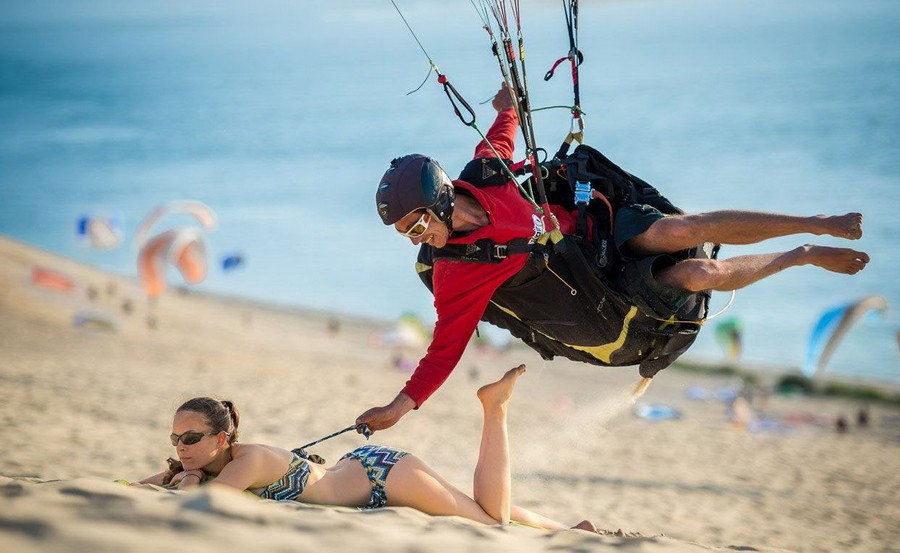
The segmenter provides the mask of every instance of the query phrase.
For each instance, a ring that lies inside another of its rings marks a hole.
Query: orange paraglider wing
[[[207,273],[206,247],[203,238],[195,228],[169,230],[150,239],[141,249],[138,255],[138,270],[141,282],[148,297],[153,298],[159,297],[166,288],[166,270],[167,264],[175,265],[186,282],[193,284],[203,281]]]
[[[74,281],[66,275],[60,272],[50,269],[42,267],[32,267],[31,281],[34,285],[57,292],[66,293],[70,293],[74,291],[75,287]]]

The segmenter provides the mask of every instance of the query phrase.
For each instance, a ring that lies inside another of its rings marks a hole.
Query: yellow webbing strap
[[[631,320],[637,315],[638,311],[637,306],[632,306],[624,319],[622,328],[618,337],[614,342],[595,346],[579,346],[564,343],[534,329],[532,330],[551,340],[561,343],[569,348],[585,352],[603,362],[609,363],[612,355],[623,346],[626,340]],[[514,312],[500,305],[493,301],[490,301],[502,311],[518,320],[522,321]]]
[[[418,275],[419,274],[420,274],[427,271],[432,269],[433,267],[429,265],[423,263],[417,262],[415,264],[415,269]]]

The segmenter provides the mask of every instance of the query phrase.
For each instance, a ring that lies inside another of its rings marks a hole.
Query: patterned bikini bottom
[[[369,503],[362,509],[373,509],[383,507],[387,504],[387,498],[384,488],[387,476],[395,464],[408,453],[398,449],[374,445],[367,445],[358,448],[345,455],[342,459],[351,458],[358,459],[365,469],[372,486],[372,493]]]

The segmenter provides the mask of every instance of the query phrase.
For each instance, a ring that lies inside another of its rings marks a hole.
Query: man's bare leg
[[[806,245],[787,252],[741,256],[723,260],[690,259],[678,263],[659,272],[657,279],[664,284],[681,288],[694,292],[705,290],[729,291],[739,289],[790,267],[805,265],[815,265],[830,271],[845,274],[855,274],[864,268],[870,259],[866,253],[850,249],[811,245]]]
[[[827,235],[854,240],[862,238],[862,216],[859,212],[836,216],[820,215],[809,217],[742,211],[715,211],[706,213],[668,216],[654,222],[646,231],[627,242],[628,247],[641,254],[670,253],[690,248],[705,242],[736,245],[756,243],[770,238],[805,233],[817,235]]]

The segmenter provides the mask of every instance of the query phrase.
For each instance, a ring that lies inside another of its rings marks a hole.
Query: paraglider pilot
[[[509,89],[503,86],[491,102],[498,114],[486,136],[493,149],[482,140],[459,180],[452,180],[435,160],[417,153],[393,160],[377,187],[376,204],[381,220],[421,249],[417,271],[427,261],[438,321],[427,353],[397,396],[386,405],[365,410],[355,421],[374,431],[391,427],[410,410],[419,408],[443,384],[457,364],[481,318],[503,326],[547,358],[557,354],[598,364],[619,365],[642,363],[652,348],[655,330],[679,314],[683,306],[710,290],[729,291],[742,288],[790,267],[813,265],[832,272],[852,275],[863,269],[869,260],[868,254],[851,249],[806,244],[787,251],[741,256],[723,260],[678,254],[705,243],[742,245],[793,234],[827,235],[854,241],[862,236],[862,214],[855,213],[833,216],[800,216],[741,211],[718,211],[694,214],[664,213],[651,205],[610,197],[610,221],[594,223],[594,227],[611,227],[611,245],[604,255],[619,256],[619,263],[593,265],[598,279],[609,285],[598,301],[581,315],[571,315],[578,309],[551,301],[541,305],[542,298],[554,296],[543,287],[566,283],[565,295],[584,303],[589,292],[578,287],[579,273],[574,267],[570,274],[541,272],[543,267],[553,267],[553,256],[533,250],[552,229],[551,213],[538,213],[520,193],[516,183],[494,168],[495,157],[512,159],[518,119]],[[559,205],[549,205],[563,235],[576,233],[576,213]],[[636,321],[643,316],[662,325],[638,334]],[[606,308],[621,296],[633,303],[618,311]],[[476,258],[484,243],[497,255],[493,258]],[[641,180],[623,172],[628,178],[657,192]]]

